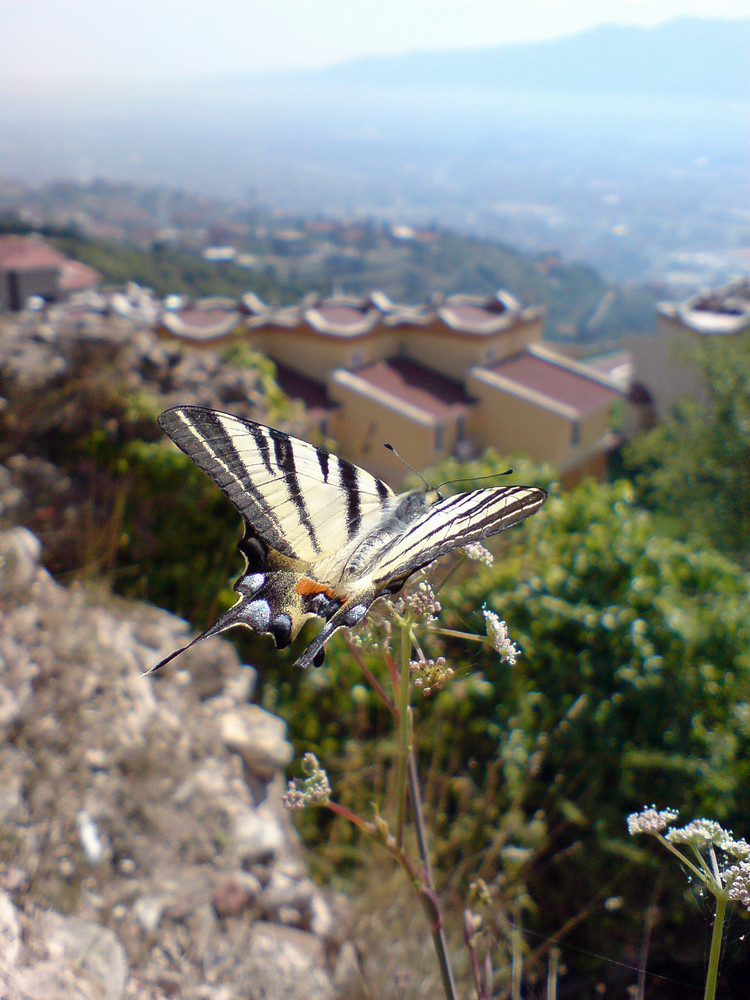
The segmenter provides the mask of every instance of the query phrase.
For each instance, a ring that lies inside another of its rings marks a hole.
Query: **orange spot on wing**
[[[317,582],[308,578],[302,577],[297,583],[294,590],[299,594],[305,596],[313,596],[321,593],[330,598],[334,598],[334,591],[328,586]]]

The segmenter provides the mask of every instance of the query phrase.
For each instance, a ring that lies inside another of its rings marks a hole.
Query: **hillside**
[[[750,81],[746,57],[750,43],[750,19],[722,20],[680,18],[654,28],[609,24],[579,34],[546,42],[509,45],[473,50],[447,51],[419,51],[396,55],[358,59],[306,75],[310,82],[352,86],[438,87],[442,89],[466,86],[516,90],[610,92],[734,98],[747,94]]]
[[[144,249],[71,235],[52,237],[52,241],[67,254],[96,268],[110,284],[133,280],[152,288],[160,295],[183,293],[196,297],[214,295],[240,295],[251,289],[267,302],[292,302],[311,290],[327,295],[336,287],[353,294],[366,294],[379,288],[395,301],[416,303],[436,294],[468,293],[489,294],[506,287],[526,305],[543,304],[546,310],[545,338],[552,340],[585,343],[618,340],[626,334],[647,332],[653,325],[658,292],[650,288],[620,288],[609,282],[588,265],[564,261],[556,253],[528,255],[501,244],[438,230],[425,234],[422,239],[394,240],[387,231],[366,222],[358,246],[339,246],[324,257],[313,248],[295,257],[278,256],[269,246],[261,250],[262,265],[251,272],[230,262],[206,262],[196,253],[167,248]]]

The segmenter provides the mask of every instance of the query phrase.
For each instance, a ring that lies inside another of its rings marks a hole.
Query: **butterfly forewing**
[[[338,457],[282,432],[227,414],[196,406],[172,408],[161,415],[159,421],[166,433],[219,487],[260,536],[275,549],[289,558],[311,562],[324,553],[338,550],[367,525],[378,519],[395,496],[385,483]]]

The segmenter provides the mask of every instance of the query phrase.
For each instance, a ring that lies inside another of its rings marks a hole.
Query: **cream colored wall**
[[[662,419],[666,417],[676,401],[681,398],[700,398],[703,388],[699,373],[687,358],[696,345],[698,335],[686,327],[677,319],[658,314],[655,334],[650,336],[635,336],[628,338],[625,346],[631,353],[633,361],[633,380],[645,387],[654,401],[657,416]]]
[[[579,434],[577,444],[572,443],[574,421],[571,416],[546,408],[530,400],[513,395],[470,376],[467,385],[468,391],[480,401],[468,424],[468,433],[480,448],[493,447],[503,454],[524,453],[537,462],[550,462],[558,466],[575,464],[576,455],[584,456],[603,439],[610,425],[610,406],[585,414],[578,420]]]
[[[571,451],[575,452],[584,451],[591,448],[604,437],[606,433],[612,429],[611,407],[604,407],[598,410],[588,413],[580,421],[580,441],[578,446]]]
[[[392,332],[383,330],[353,338],[327,336],[305,328],[290,329],[280,328],[270,328],[264,332],[263,350],[272,359],[303,375],[324,382],[335,368],[353,369],[396,353],[396,346]]]
[[[571,425],[569,420],[526,400],[509,394],[470,377],[467,384],[468,391],[480,401],[469,421],[467,431],[480,449],[491,447],[508,456],[522,452],[537,462],[548,461],[558,465],[567,459],[570,447]]]
[[[395,486],[402,481],[407,471],[402,463],[388,450],[383,447],[386,442],[392,444],[404,460],[419,471],[451,453],[455,447],[457,434],[457,418],[452,418],[443,424],[440,450],[436,449],[436,426],[416,420],[409,414],[388,406],[337,382],[330,382],[328,387],[330,396],[340,404],[333,421],[332,434],[340,445],[340,454]]]
[[[490,336],[481,336],[459,333],[448,328],[441,322],[425,327],[399,327],[402,351],[406,356],[454,379],[462,379],[473,365],[491,363],[520,352],[542,338],[542,319],[530,321],[520,321],[510,329],[501,331]]]

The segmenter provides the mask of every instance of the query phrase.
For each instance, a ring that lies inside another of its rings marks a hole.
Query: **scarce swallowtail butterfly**
[[[378,597],[396,594],[410,575],[451,550],[488,537],[521,522],[540,509],[548,496],[544,489],[520,486],[487,488],[442,498],[437,490],[416,490],[396,494],[381,480],[345,460],[279,430],[200,406],[178,406],[162,413],[158,421],[165,432],[225,493],[244,520],[244,535],[239,545],[247,566],[233,587],[239,596],[234,606],[197,638],[169,655],[152,669],[156,670],[197,642],[240,624],[273,637],[278,649],[288,646],[308,619],[320,616],[326,624],[295,662],[302,667],[322,664],[325,644],[338,627],[358,624]]]

